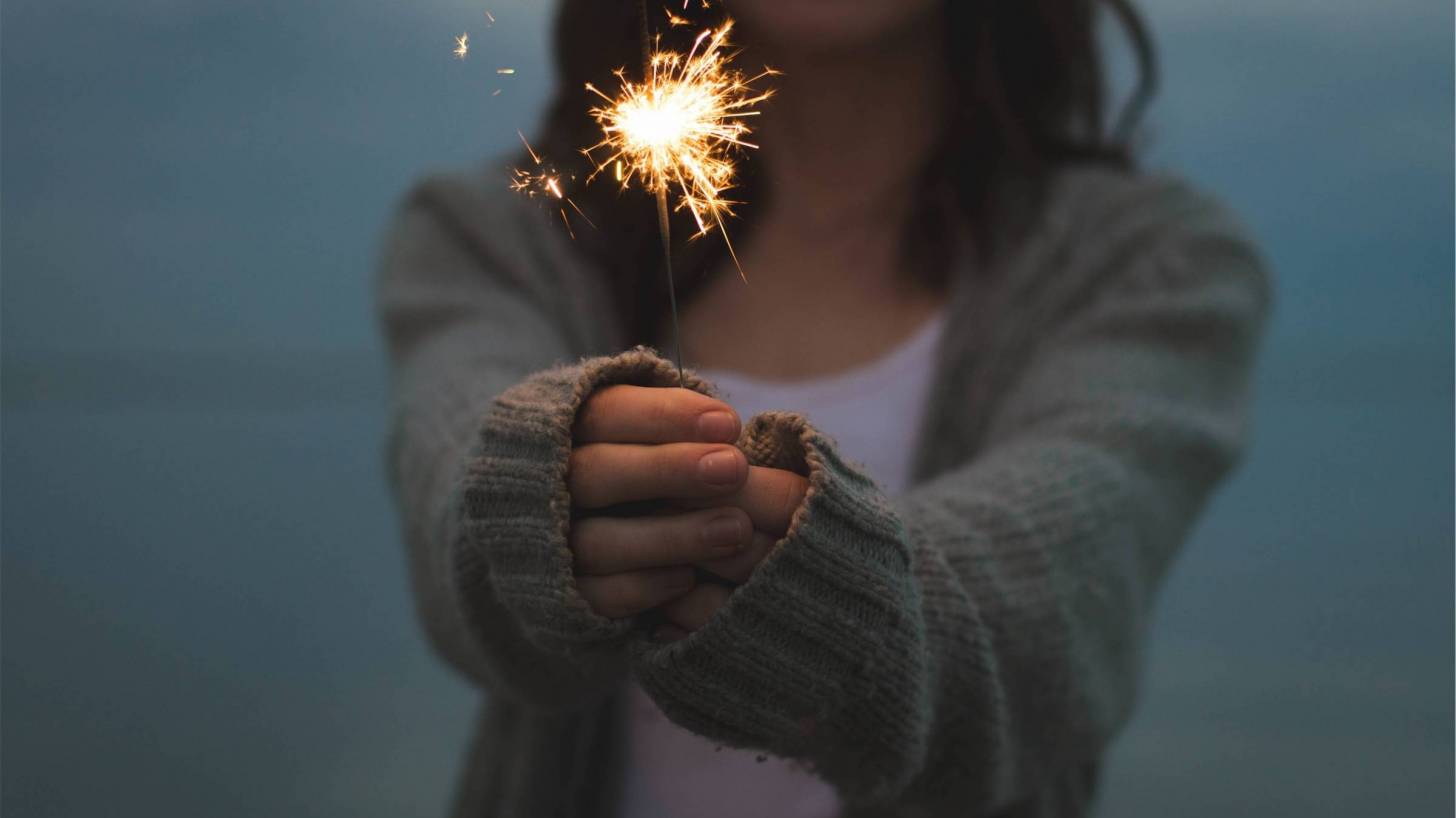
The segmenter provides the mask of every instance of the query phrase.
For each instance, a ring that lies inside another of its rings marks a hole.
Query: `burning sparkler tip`
[[[624,188],[634,177],[648,192],[662,196],[671,191],[677,200],[673,209],[690,212],[701,235],[723,227],[723,219],[733,215],[732,203],[721,194],[732,187],[736,172],[733,151],[756,146],[744,140],[750,129],[741,119],[758,114],[752,107],[770,97],[769,92],[758,92],[750,85],[767,73],[749,78],[731,66],[728,36],[734,23],[726,18],[720,27],[702,30],[687,54],[658,50],[648,54],[646,76],[640,83],[629,80],[622,69],[615,72],[622,89],[614,99],[588,83],[586,89],[608,103],[590,110],[603,129],[603,140],[590,150],[610,153],[604,160],[593,157],[597,173],[611,165]]]

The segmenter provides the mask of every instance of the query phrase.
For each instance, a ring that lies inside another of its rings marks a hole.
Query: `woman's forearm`
[[[543,707],[575,706],[620,657],[571,657],[545,651],[526,636],[520,615],[501,600],[487,560],[469,539],[465,511],[467,474],[480,458],[492,456],[483,437],[495,402],[508,390],[560,361],[579,358],[589,340],[561,329],[561,316],[584,287],[571,284],[568,263],[542,272],[541,257],[489,244],[493,230],[508,235],[539,229],[524,213],[504,207],[466,185],[427,181],[407,197],[390,235],[375,294],[392,364],[388,468],[403,524],[417,606],[423,626],[441,655],[469,677],[497,694]]]

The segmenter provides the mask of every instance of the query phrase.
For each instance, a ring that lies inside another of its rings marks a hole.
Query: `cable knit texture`
[[[406,199],[386,252],[377,295],[395,370],[389,456],[421,619],[439,652],[486,692],[479,731],[463,768],[455,813],[464,816],[611,816],[617,803],[624,682],[631,673],[673,722],[724,744],[801,760],[840,791],[849,818],[990,815],[1081,816],[1093,801],[1099,760],[1133,709],[1142,662],[1141,647],[1157,586],[1211,492],[1244,448],[1249,375],[1270,300],[1265,268],[1240,228],[1216,202],[1174,179],[1081,168],[1061,174],[1033,231],[993,269],[953,271],[947,327],[909,491],[891,500],[805,416],[773,412],[749,420],[739,444],[752,463],[799,471],[810,487],[786,534],[705,626],[675,644],[652,643],[638,619],[610,620],[593,613],[578,593],[572,575],[566,471],[576,410],[593,391],[608,384],[676,385],[676,370],[649,348],[628,349],[601,279],[542,213],[498,190],[494,174],[465,174],[429,179]],[[688,387],[713,395],[713,386],[689,374]]]

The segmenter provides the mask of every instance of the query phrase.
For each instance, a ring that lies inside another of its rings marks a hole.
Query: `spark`
[[[683,17],[676,15],[668,9],[664,9],[669,25],[676,27],[689,25],[690,21]]]
[[[516,70],[513,68],[497,68],[495,72],[499,75],[512,75],[516,73]]]
[[[574,181],[575,177],[559,172],[536,153],[523,134],[518,129],[518,134],[534,165],[534,170],[513,169],[510,186],[512,190],[533,198],[539,196],[554,198],[558,202],[557,208],[569,235],[575,239],[566,208],[570,207],[574,212],[595,229],[594,224],[566,193],[563,188],[564,181]]]
[[[468,31],[455,38],[456,46],[453,53],[458,58],[463,60],[467,56],[469,49],[469,38]]]
[[[485,15],[488,21],[488,25],[495,25],[496,19],[489,10],[485,10]]]
[[[656,50],[648,56],[646,79],[640,84],[627,80],[623,70],[615,72],[621,86],[617,97],[610,97],[590,84],[585,87],[606,103],[589,111],[603,130],[603,140],[586,151],[596,166],[593,177],[610,166],[625,189],[634,179],[649,193],[676,198],[675,210],[689,210],[702,236],[716,228],[728,242],[722,219],[733,214],[733,202],[723,196],[732,187],[736,172],[735,151],[758,146],[744,140],[751,131],[744,120],[759,113],[752,108],[772,96],[772,91],[757,92],[751,83],[778,73],[770,68],[751,78],[731,67],[728,39],[733,23],[726,19],[719,28],[702,31],[687,54]],[[600,161],[593,153],[606,154]]]

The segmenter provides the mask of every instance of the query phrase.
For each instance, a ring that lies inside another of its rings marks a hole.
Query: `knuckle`
[[[706,453],[700,444],[681,443],[674,445],[658,447],[654,452],[655,457],[652,466],[653,480],[668,493],[679,493],[690,485],[695,486],[699,481],[699,462]]]
[[[612,585],[614,592],[610,602],[617,618],[633,615],[649,607],[654,601],[649,592],[650,587],[639,572],[620,573],[612,577]]]
[[[568,547],[572,552],[578,569],[590,569],[597,563],[603,534],[603,521],[596,518],[585,518],[571,523],[568,535]]]
[[[568,458],[567,471],[567,486],[575,501],[586,503],[595,500],[601,489],[599,477],[602,473],[604,459],[608,453],[606,445],[593,443],[573,448]]]
[[[706,584],[698,587],[681,599],[678,614],[695,628],[702,627],[727,601],[729,590],[718,584]]]
[[[640,518],[619,521],[618,529],[611,545],[617,564],[625,568],[640,568],[650,563],[656,554],[655,542],[661,537],[657,532],[660,526],[655,520]]]
[[[657,601],[653,595],[653,585],[651,579],[639,571],[617,575],[620,581],[620,588],[619,607],[623,611],[622,615],[628,615],[645,609]]]
[[[575,424],[577,436],[592,435],[600,428],[603,422],[605,413],[603,407],[609,405],[614,397],[612,393],[618,387],[610,386],[591,394],[578,410]]]
[[[694,570],[689,566],[675,566],[661,569],[655,572],[649,584],[649,596],[654,604],[665,598],[675,597],[690,590],[694,582]]]
[[[652,399],[645,408],[645,412],[655,427],[675,426],[679,413],[678,409],[677,396],[672,389],[654,389]]]
[[[709,613],[715,611],[727,603],[728,599],[731,595],[733,589],[717,584],[709,584],[704,586],[706,601],[709,607]]]
[[[724,558],[707,563],[704,567],[717,576],[733,582],[743,582],[750,576],[756,563],[752,554],[744,553],[732,557]]]
[[[602,579],[590,578],[577,578],[577,589],[579,594],[587,603],[591,610],[601,616],[608,618],[615,618],[619,615],[616,611],[613,598],[610,592],[610,583]]]
[[[792,515],[799,506],[805,491],[805,481],[797,475],[787,472],[780,471],[775,473],[775,478],[772,483],[770,496],[775,513],[782,518],[785,525],[789,522]]]
[[[587,477],[590,469],[586,456],[581,449],[573,449],[568,457],[566,479],[568,492],[572,495],[573,502],[579,502],[586,499],[582,496],[585,492],[588,484]]]
[[[595,586],[595,591],[588,601],[596,612],[608,618],[621,618],[633,615],[661,601],[663,595],[661,589],[662,583],[652,572],[633,571],[615,574],[597,579],[589,584]]]
[[[679,597],[666,602],[661,607],[662,613],[671,621],[680,625],[690,622],[691,618],[686,607],[694,592],[690,592]]]
[[[702,609],[704,596],[712,585],[700,585],[664,604],[664,609],[671,609],[677,616],[691,619],[693,612]]]
[[[568,457],[568,465],[567,474],[570,479],[580,481],[587,475],[592,467],[592,463],[597,451],[597,444],[587,444],[572,449]]]

